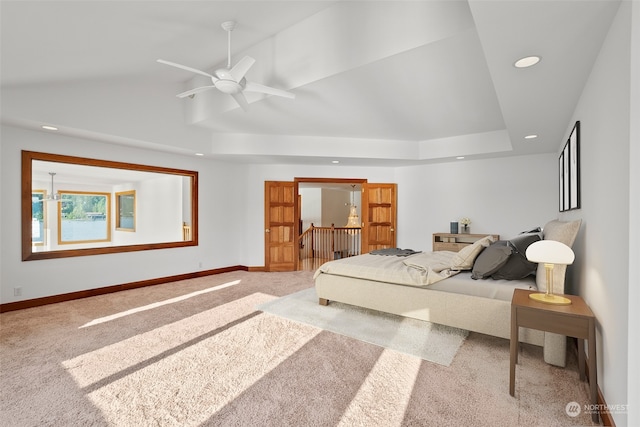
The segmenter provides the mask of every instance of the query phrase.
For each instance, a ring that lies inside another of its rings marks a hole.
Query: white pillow
[[[471,245],[469,245],[460,250],[452,259],[452,269],[461,270],[470,270],[473,266],[476,257],[481,253],[483,249],[491,245],[494,241],[493,237],[489,235],[475,242]]]

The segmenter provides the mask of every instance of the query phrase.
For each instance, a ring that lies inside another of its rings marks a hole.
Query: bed
[[[325,263],[314,273],[315,287],[321,305],[335,301],[459,328],[508,339],[510,335],[510,303],[515,288],[546,290],[544,266],[534,266],[536,273],[516,280],[486,278],[474,280],[474,264],[479,263],[482,252],[489,248],[498,250],[501,242],[493,242],[492,237],[488,236],[456,253],[444,251],[438,252],[422,252],[403,256],[366,254]],[[521,341],[544,347],[544,361],[555,366],[566,366],[566,337],[540,331],[522,328],[520,334]],[[540,233],[540,238],[560,241],[572,247],[580,227],[581,221],[563,222],[554,220],[547,223]],[[564,293],[565,267],[557,266],[554,270],[555,293]]]

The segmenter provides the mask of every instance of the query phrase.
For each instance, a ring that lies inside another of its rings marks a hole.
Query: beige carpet
[[[584,406],[588,401],[587,384],[579,382],[573,351],[566,370],[543,364],[541,348],[523,345],[517,372],[516,398],[508,395],[509,342],[471,332],[448,367],[293,321],[256,311],[255,306],[312,286],[311,272],[277,273],[235,272],[8,313],[0,314],[0,424],[6,426],[438,426],[593,425],[585,413],[573,418],[566,415],[565,406],[573,400]]]

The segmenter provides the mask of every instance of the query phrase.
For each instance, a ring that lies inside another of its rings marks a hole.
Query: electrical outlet
[[[199,262],[198,265],[199,268],[202,268],[203,264],[202,262]]]
[[[14,296],[22,296],[22,288],[20,287],[14,287]]]

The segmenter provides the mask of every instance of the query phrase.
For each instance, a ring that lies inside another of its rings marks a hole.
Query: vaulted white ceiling
[[[2,122],[37,129],[43,124],[58,126],[59,132],[109,142],[192,155],[198,151],[210,157],[237,161],[324,164],[337,159],[343,164],[396,165],[449,160],[461,155],[470,158],[555,152],[566,135],[571,116],[618,5],[618,0],[512,1],[120,1],[1,1],[1,60]],[[210,82],[204,77],[155,62],[160,58],[210,72],[226,64],[228,36],[219,24],[232,19],[239,24],[232,34],[232,64],[247,54],[257,61],[246,75],[248,80],[294,92],[295,100],[251,94],[249,112],[241,111],[229,96],[215,90],[199,93],[193,98],[177,99],[175,94]],[[541,63],[528,69],[515,69],[513,62],[526,55],[541,55]],[[528,134],[538,134],[538,139],[524,140]]]

